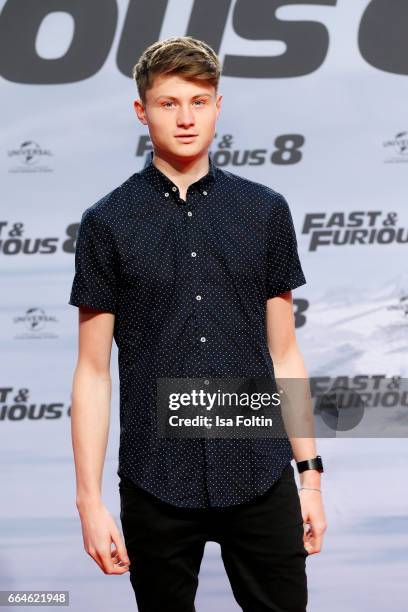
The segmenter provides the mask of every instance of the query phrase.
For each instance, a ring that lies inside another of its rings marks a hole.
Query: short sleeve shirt
[[[75,256],[75,270],[69,304],[77,306],[83,305],[115,314],[114,338],[118,348],[120,396],[120,430],[118,475],[128,478],[163,501],[181,507],[225,507],[253,500],[272,486],[293,457],[289,438],[199,438],[177,439],[158,437],[156,407],[157,380],[162,377],[221,377],[274,376],[272,359],[267,344],[265,320],[267,300],[307,283],[299,259],[295,230],[288,202],[282,194],[265,185],[239,176],[215,165],[209,153],[209,172],[188,187],[185,201],[181,199],[178,187],[156,167],[151,153],[144,167],[84,211],[78,229]]]

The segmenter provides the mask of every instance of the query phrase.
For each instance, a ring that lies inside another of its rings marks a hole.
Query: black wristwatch
[[[307,470],[315,469],[319,471],[321,473],[324,471],[323,466],[322,459],[320,455],[318,455],[314,458],[298,462],[296,462],[298,473],[301,473]]]

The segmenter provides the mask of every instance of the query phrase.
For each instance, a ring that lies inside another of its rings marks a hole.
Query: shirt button
[[[194,257],[196,257],[196,252],[191,252],[191,256]]]
[[[208,385],[210,381],[207,379],[205,379],[204,382],[205,385]]]
[[[202,299],[201,295],[197,295],[196,298],[198,301]]]
[[[201,337],[200,340],[201,342],[205,342],[206,340],[206,338],[205,337]]]
[[[177,191],[177,187],[175,186],[173,186],[172,189],[173,192]]]
[[[190,216],[192,216],[192,212],[190,211],[187,212],[188,216],[192,217]]]
[[[207,195],[207,191],[204,191],[202,192],[205,197]]]
[[[164,195],[165,197],[169,197],[169,192],[165,192]]]

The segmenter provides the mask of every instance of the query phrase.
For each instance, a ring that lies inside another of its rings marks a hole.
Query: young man
[[[72,390],[72,433],[77,483],[77,504],[83,529],[84,547],[107,575],[129,572],[140,612],[193,612],[199,569],[206,541],[217,541],[236,601],[247,612],[265,611],[304,612],[307,604],[306,556],[320,551],[326,525],[320,487],[322,466],[313,437],[226,438],[162,437],[158,434],[156,395],[158,381],[164,378],[212,379],[246,377],[308,378],[296,341],[291,290],[306,283],[297,252],[297,243],[290,210],[284,197],[272,189],[216,167],[209,152],[223,97],[217,93],[221,67],[214,51],[205,43],[189,37],[175,37],[154,43],[146,49],[133,71],[140,97],[133,104],[139,120],[148,127],[154,149],[144,168],[84,211],[79,228],[75,259],[75,274],[69,303],[79,307],[79,353]],[[102,473],[108,435],[111,386],[109,365],[113,336],[119,349],[120,400],[120,435],[119,466],[122,526],[125,542],[101,498]],[[291,459],[296,458],[302,487],[298,495]]]

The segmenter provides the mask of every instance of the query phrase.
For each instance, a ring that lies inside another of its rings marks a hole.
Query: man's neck
[[[209,170],[208,150],[205,150],[199,157],[189,160],[171,158],[160,153],[154,152],[152,161],[155,166],[173,182],[179,187],[180,191],[185,193],[189,186],[207,174]]]

